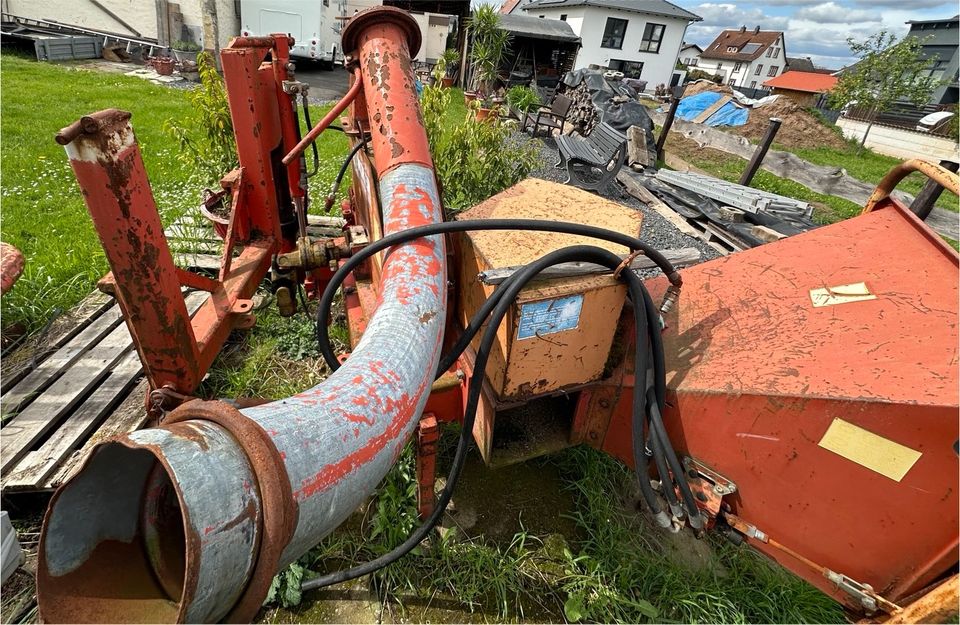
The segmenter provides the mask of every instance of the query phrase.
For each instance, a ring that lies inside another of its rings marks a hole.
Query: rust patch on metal
[[[167,416],[166,424],[197,420],[210,421],[224,428],[235,438],[251,464],[260,494],[263,516],[260,548],[248,585],[224,620],[233,623],[250,622],[262,604],[279,564],[283,550],[294,535],[297,521],[297,508],[283,459],[269,435],[260,425],[224,402],[195,400],[182,405]]]

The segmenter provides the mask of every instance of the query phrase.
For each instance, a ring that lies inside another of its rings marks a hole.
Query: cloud
[[[876,12],[864,10],[852,9],[839,5],[835,2],[831,1],[815,5],[804,7],[796,11],[792,17],[799,20],[807,20],[824,24],[845,24],[863,22],[879,22],[879,16]]]
[[[737,28],[745,25],[749,30],[758,25],[763,30],[786,30],[790,20],[784,16],[772,16],[765,14],[760,8],[742,8],[736,5],[723,3],[704,3],[691,8],[693,12],[702,17],[703,21],[691,24],[688,28],[686,39],[706,45],[715,39],[721,30]]]
[[[910,0],[908,6],[912,9],[928,9],[943,6],[952,6],[955,13],[957,4],[955,0]],[[875,7],[901,7],[905,6],[904,0],[853,0],[855,4],[862,6]],[[950,17],[946,15],[943,17]]]

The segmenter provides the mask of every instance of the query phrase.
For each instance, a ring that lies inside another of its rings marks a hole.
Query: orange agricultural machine
[[[471,443],[493,466],[576,444],[593,445],[636,469],[645,506],[664,529],[722,530],[747,542],[858,612],[886,619],[956,574],[958,559],[958,256],[888,192],[902,175],[917,167],[956,192],[957,177],[929,164],[908,164],[891,174],[860,217],[679,271],[662,254],[639,239],[640,214],[571,188],[530,179],[446,221],[420,112],[410,60],[419,45],[419,29],[404,11],[380,7],[353,16],[341,37],[352,78],[348,94],[314,127],[298,111],[305,86],[295,79],[287,36],[236,39],[221,53],[240,165],[223,178],[223,190],[207,202],[225,209],[223,265],[215,278],[176,268],[153,201],[128,114],[111,110],[85,117],[57,135],[71,161],[113,271],[104,284],[120,303],[151,386],[147,403],[160,425],[103,442],[53,497],[43,525],[38,564],[39,615],[47,622],[247,621],[259,609],[274,574],[329,534],[372,492],[411,438],[417,441],[422,524],[400,548],[372,562],[309,581],[308,589],[363,575],[400,557],[426,537],[449,501]],[[334,373],[324,383],[288,398],[251,407],[194,399],[193,392],[232,329],[254,324],[251,296],[267,278],[284,313],[292,313],[299,284],[319,293],[318,342]],[[321,132],[343,131],[351,140],[352,179],[341,236],[308,237],[307,150]],[[452,470],[438,498],[434,496],[434,454],[441,421],[462,424]],[[343,293],[352,347],[341,363],[326,334],[335,293]],[[208,291],[211,297],[191,319],[183,303],[182,286]],[[664,276],[643,282],[634,267],[658,267]],[[510,445],[525,434],[536,444]]]

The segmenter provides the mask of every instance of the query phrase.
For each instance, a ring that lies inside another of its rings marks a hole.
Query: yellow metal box
[[[611,274],[534,280],[523,289],[501,326],[487,367],[488,379],[497,405],[504,405],[598,380],[603,373],[626,294],[626,288]],[[607,228],[634,236],[638,236],[642,217],[638,211],[619,205],[577,188],[538,179],[527,179],[460,215],[461,219],[525,218],[573,222]],[[597,245],[622,256],[630,251],[619,245],[582,236],[532,231],[476,231],[463,234],[460,241],[459,306],[460,322],[465,325],[496,287],[477,278],[481,272],[525,265],[552,251],[572,245]],[[479,334],[472,345],[479,348]]]

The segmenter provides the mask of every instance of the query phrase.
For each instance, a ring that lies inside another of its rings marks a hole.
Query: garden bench
[[[598,191],[617,175],[625,160],[627,141],[626,137],[608,124],[600,122],[587,137],[571,135],[561,135],[556,138],[559,154],[558,167],[566,166],[569,176],[565,182],[586,190]],[[582,169],[577,169],[576,165],[583,165],[587,170],[600,169],[600,178],[592,182]]]

